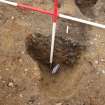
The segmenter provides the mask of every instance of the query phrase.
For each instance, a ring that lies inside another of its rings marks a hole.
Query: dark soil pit
[[[93,10],[92,9],[96,4],[98,0],[75,0],[76,5],[77,5],[82,13],[88,17],[93,18],[94,16]]]
[[[81,54],[86,48],[86,26],[83,24],[82,24],[75,22],[65,20],[61,19],[60,19],[58,23],[57,31],[56,36],[55,44],[54,55],[54,62],[52,63],[57,64],[64,65],[73,67],[75,63],[76,65],[79,59]],[[51,34],[45,36],[44,33],[35,33],[33,34],[28,36],[26,40],[26,48],[28,53],[34,60],[38,60],[41,64],[47,65],[49,67],[50,50],[51,38]],[[67,24],[69,27],[69,32],[67,35],[66,30]]]

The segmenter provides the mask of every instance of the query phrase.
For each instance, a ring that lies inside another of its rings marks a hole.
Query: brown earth
[[[63,65],[59,73],[55,75],[51,75],[46,69],[48,69],[43,65],[39,64],[35,59],[33,60],[28,53],[26,49],[27,47],[25,43],[27,38],[30,35],[34,33],[43,33],[44,36],[50,35],[52,26],[50,17],[36,13],[25,10],[18,9],[7,5],[0,4],[0,105],[105,105],[105,48],[105,41],[104,30],[94,27],[84,25],[85,29],[82,30],[84,33],[86,39],[83,43],[86,47],[86,48],[81,55],[77,63],[74,64],[73,68]],[[89,20],[95,21],[100,23],[105,24],[105,7],[104,9],[105,1],[103,0],[98,0],[95,4],[89,0],[91,5],[84,5],[88,4],[82,0],[78,0],[80,4],[73,2],[76,0],[65,0],[64,4],[59,11],[64,13],[70,15]],[[38,1],[28,1],[24,0],[25,3],[29,3],[34,5],[39,6],[45,9],[51,10],[53,6],[52,5],[51,1],[47,0],[46,2]],[[71,27],[73,30],[69,32],[76,32],[80,33],[81,30]],[[18,2],[23,2],[23,0],[18,0]]]

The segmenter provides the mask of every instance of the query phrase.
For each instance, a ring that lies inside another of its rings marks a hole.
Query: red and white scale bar
[[[56,31],[56,22],[58,17],[70,20],[82,23],[93,26],[100,28],[101,28],[105,29],[105,25],[93,22],[85,20],[70,16],[62,14],[59,13],[58,15],[58,0],[54,0],[54,12],[52,12],[38,8],[28,5],[18,3],[5,0],[0,0],[1,3],[7,4],[17,7],[24,9],[26,9],[39,12],[43,14],[45,14],[49,15],[53,17],[53,21],[52,34],[51,48],[50,57],[50,64],[54,63],[53,62],[53,58],[54,48],[55,35]]]
[[[51,15],[51,16],[54,15],[53,13],[46,10],[45,10],[38,8],[33,7],[33,6],[21,4],[18,3],[5,0],[0,0],[1,3],[9,4],[10,5],[22,8],[25,8],[30,10],[39,12],[44,14]],[[100,28],[101,28],[105,29],[105,25],[93,22],[81,19],[74,17],[62,14],[60,14],[59,12],[58,17],[66,19],[71,20],[82,23],[93,26]]]

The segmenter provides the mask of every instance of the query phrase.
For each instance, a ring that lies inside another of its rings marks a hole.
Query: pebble
[[[97,41],[97,38],[94,38],[94,41]]]
[[[56,103],[56,105],[62,105],[62,103]]]
[[[37,70],[37,67],[34,67],[33,70]]]
[[[8,68],[4,69],[7,71],[10,69]]]
[[[91,45],[95,44],[93,43],[95,42],[90,42]]]
[[[19,59],[19,62],[22,62],[22,59]]]
[[[11,19],[14,20],[15,18],[16,17],[12,16]]]
[[[14,86],[13,82],[9,82],[8,86],[10,87],[14,87]]]
[[[105,70],[101,70],[96,72],[97,75],[101,74],[105,74]]]
[[[23,98],[23,94],[19,94],[19,97]]]
[[[97,60],[96,59],[95,64],[99,64],[99,61]]]
[[[24,50],[23,52],[22,50],[21,54],[25,54]]]
[[[27,72],[28,70],[29,69],[25,68],[24,71]]]
[[[104,62],[105,60],[105,59],[102,59],[99,61]]]
[[[102,73],[105,74],[105,70],[102,70]]]

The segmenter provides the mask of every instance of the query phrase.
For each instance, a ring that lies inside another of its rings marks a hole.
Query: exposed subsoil
[[[25,10],[23,10],[2,4],[0,4],[0,105],[105,105],[105,52],[105,37],[104,35],[105,31],[102,29],[94,27],[71,21],[60,19],[58,21],[55,45],[54,63],[59,63],[61,66],[60,70],[55,76],[48,72],[49,70],[48,63],[50,50],[51,32],[52,25],[51,18],[46,15],[44,15]],[[89,20],[95,21],[99,23],[105,24],[105,0],[66,0],[59,10],[62,13],[70,15]],[[41,1],[36,0],[32,1],[22,0],[18,0],[18,2],[24,2],[39,7],[49,10],[53,9],[52,1],[48,0],[44,2],[40,0]],[[66,28],[67,24],[69,27],[69,34],[66,33]]]

